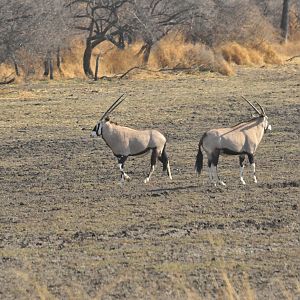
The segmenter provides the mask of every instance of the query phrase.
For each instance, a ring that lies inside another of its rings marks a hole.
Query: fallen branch
[[[0,83],[1,85],[8,84],[9,84],[15,81],[15,77],[11,78],[10,78],[13,74],[12,72],[11,74],[5,77],[3,82],[2,80]]]
[[[156,73],[163,72],[167,72],[186,71],[192,71],[199,70],[197,71],[210,70],[204,65],[199,65],[201,66],[183,67],[177,66],[173,68],[163,68],[154,70],[143,67],[135,66],[129,69],[124,73],[123,74],[119,74],[112,76],[103,76],[98,79],[102,80],[111,80],[116,78],[121,79],[122,79],[131,72],[136,69],[144,71]]]
[[[186,71],[199,70],[199,69],[204,66],[202,64],[201,66],[194,67],[196,66],[190,67],[181,67],[177,66],[173,68],[163,68],[155,70],[150,69],[142,67],[138,67],[138,66],[133,67],[128,70],[123,74],[119,76],[119,80],[120,79],[124,78],[127,74],[136,69],[139,69],[144,71],[153,72],[171,72],[182,71]]]
[[[118,78],[121,79],[124,77],[133,70],[136,69],[146,70],[146,68],[141,68],[143,67],[134,66],[136,67],[133,67],[128,70]]]
[[[300,57],[300,55],[295,55],[297,56],[294,56],[286,60],[287,61],[291,61],[296,58]]]

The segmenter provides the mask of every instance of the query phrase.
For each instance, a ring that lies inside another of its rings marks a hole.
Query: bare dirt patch
[[[56,299],[114,299],[118,298],[141,299],[167,299],[240,298],[277,299],[299,297],[300,250],[299,201],[299,120],[300,72],[299,65],[292,63],[284,66],[257,68],[239,68],[236,76],[228,77],[212,73],[189,75],[164,76],[160,79],[88,82],[80,80],[52,82],[40,82],[6,86],[0,90],[0,134],[0,299],[33,299],[37,298]],[[202,133],[211,127],[228,126],[249,117],[250,111],[245,103],[236,99],[241,95],[260,102],[265,108],[274,130],[265,136],[256,156],[258,184],[251,183],[249,167],[245,171],[246,187],[240,185],[238,177],[238,157],[221,158],[220,173],[228,187],[210,187],[206,171],[198,178],[192,173],[199,139]],[[88,131],[81,130],[93,127],[101,114],[115,98],[124,92],[128,93],[128,100],[113,114],[113,119],[119,123],[137,128],[157,128],[167,136],[169,153],[174,180],[170,181],[159,164],[149,185],[142,183],[149,169],[149,156],[129,159],[125,167],[132,179],[122,187],[118,185],[119,175],[115,159],[102,139],[90,139]]]

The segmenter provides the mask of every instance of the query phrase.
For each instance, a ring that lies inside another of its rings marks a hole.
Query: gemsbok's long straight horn
[[[124,101],[126,97],[125,94],[122,94],[107,110],[102,116],[100,119],[101,122],[109,113],[110,113],[114,110]]]
[[[262,115],[265,116],[266,114],[264,108],[256,101],[255,101],[257,105],[258,105],[261,110]]]
[[[256,112],[260,115],[261,115],[261,112],[248,100],[243,96],[241,96]]]

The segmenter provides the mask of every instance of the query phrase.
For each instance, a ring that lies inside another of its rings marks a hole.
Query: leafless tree
[[[44,75],[47,76],[49,75],[51,80],[53,77],[54,59],[58,60],[56,64],[60,69],[60,50],[68,46],[67,43],[75,32],[73,26],[74,26],[71,13],[69,9],[67,9],[65,1],[59,0],[55,0],[49,1],[45,0],[41,0],[35,5],[36,15],[36,25],[32,33],[34,33],[33,42],[27,47],[32,55],[42,56],[44,59]]]
[[[0,3],[0,63],[10,61],[15,66],[16,75],[19,75],[19,71],[17,53],[30,40],[28,33],[32,28],[34,22],[32,21],[34,17],[32,13],[31,6],[29,1],[18,1],[2,0]]]
[[[9,61],[13,63],[17,74],[19,74],[19,65],[28,70],[28,66],[33,64],[24,60],[24,52],[27,56],[31,56],[36,61],[41,57],[47,57],[46,72],[48,68],[52,79],[53,76],[52,68],[49,63],[52,59],[53,53],[57,51],[58,47],[64,47],[66,39],[71,35],[72,26],[70,26],[71,19],[69,13],[64,4],[64,1],[58,0],[49,1],[45,0],[36,1],[34,0],[0,0],[0,63]]]
[[[123,21],[121,11],[124,6],[130,4],[130,0],[73,0],[68,5],[73,11],[74,17],[76,20],[76,29],[86,32],[86,46],[83,57],[83,68],[86,75],[90,77],[94,76],[91,67],[91,58],[93,49],[101,43],[107,40],[111,42],[119,48],[124,48],[124,34],[127,30],[127,25]]]
[[[191,21],[194,16],[195,6],[192,1],[166,0],[136,0],[132,2],[133,5],[126,16],[132,20],[129,24],[134,36],[143,40],[144,43],[139,52],[143,57],[144,65],[148,62],[151,49],[155,43],[161,39],[171,31],[176,29],[181,30],[185,27],[187,28],[191,26]]]
[[[235,0],[226,1],[220,0],[209,0],[202,2],[195,0],[194,5],[196,5],[198,13],[194,19],[190,30],[186,32],[186,36],[195,42],[199,41],[207,45],[212,46],[227,41],[231,41],[248,42],[255,39],[259,39],[263,36],[271,39],[273,36],[272,26],[270,21],[264,14],[271,8],[266,2],[264,6],[263,1],[257,0],[247,0],[243,1]],[[259,5],[255,2],[260,2],[260,5]]]

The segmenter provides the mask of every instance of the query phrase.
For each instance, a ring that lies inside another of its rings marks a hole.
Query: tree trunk
[[[48,59],[45,59],[44,64],[44,74],[43,75],[47,77],[49,74],[49,63]]]
[[[53,62],[51,57],[50,56],[49,62],[49,66],[50,76],[50,80],[53,80],[54,79],[53,70]]]
[[[14,61],[14,66],[16,75],[19,76],[20,76],[20,74],[17,63],[15,62]]]
[[[43,75],[47,77],[48,77],[49,73],[50,74],[50,78],[51,80],[54,79],[53,72],[53,63],[51,53],[51,51],[47,51],[46,57],[44,61],[44,73]]]
[[[44,73],[43,75],[47,77],[49,75],[50,67],[51,52],[49,51],[48,50],[44,61]]]
[[[17,76],[20,76],[20,74],[18,66],[16,59],[14,55],[12,55],[12,58],[14,66],[15,72]]]
[[[83,59],[83,66],[84,72],[87,77],[93,77],[93,73],[91,68],[91,64],[92,48],[91,43],[87,43],[87,45],[84,52]]]
[[[152,46],[152,44],[146,44],[146,45],[143,55],[143,63],[146,65],[148,62]]]
[[[284,0],[283,3],[282,15],[280,29],[281,27],[282,33],[282,37],[284,38],[284,42],[287,42],[288,38],[289,24],[289,8],[290,0]]]
[[[148,62],[152,46],[152,43],[145,43],[141,48],[138,53],[137,55],[139,55],[143,54],[143,65],[146,65]]]
[[[60,73],[62,72],[61,67],[61,60],[60,51],[60,47],[57,48],[56,59],[56,64],[58,69]]]
[[[101,54],[97,55],[96,62],[95,71],[94,80],[97,81],[98,79],[98,73],[99,63],[100,55]]]
[[[83,57],[83,66],[84,72],[87,77],[89,77],[93,78],[93,72],[91,68],[91,60],[93,48],[94,48],[102,42],[106,40],[107,39],[103,36],[92,42],[91,41],[87,41],[86,46]]]

